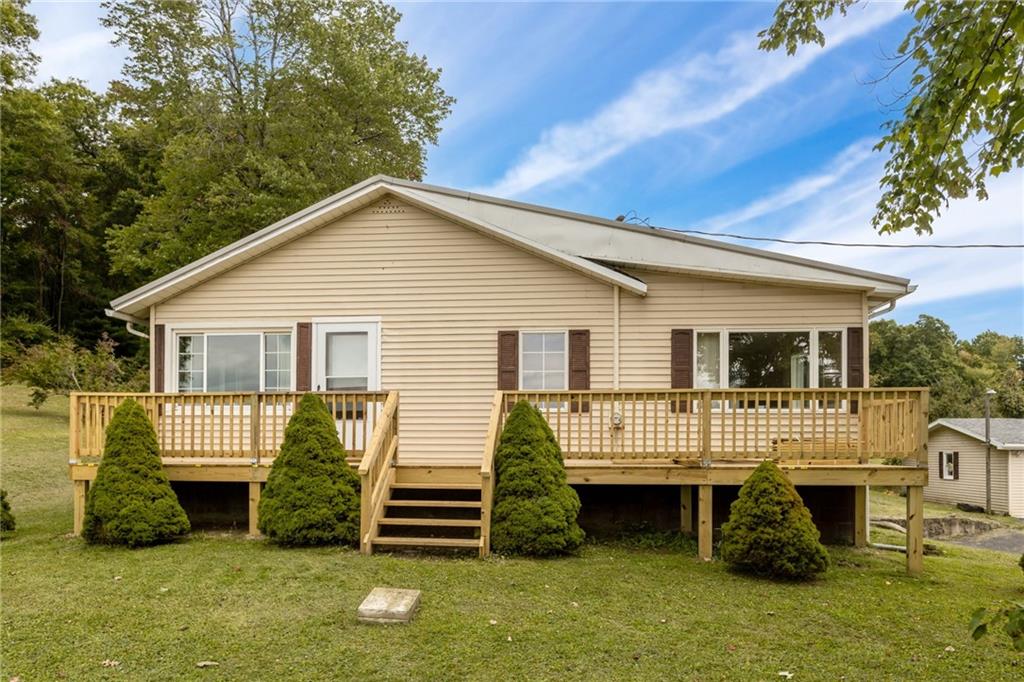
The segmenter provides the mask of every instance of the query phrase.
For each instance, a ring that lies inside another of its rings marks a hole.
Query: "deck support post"
[[[73,490],[73,533],[76,537],[81,535],[84,527],[84,520],[89,482],[85,480],[75,480]]]
[[[685,534],[692,536],[694,531],[693,524],[693,503],[692,486],[684,484],[680,488],[680,510],[681,518],[680,531]]]
[[[698,491],[698,555],[700,559],[707,561],[712,560],[713,548],[712,485],[700,485]]]
[[[259,518],[258,511],[262,490],[262,483],[258,481],[249,481],[248,527],[249,535],[253,537],[259,537],[260,533],[258,524]]]
[[[923,486],[907,486],[907,525],[906,544],[907,572],[911,575],[920,575],[923,571],[924,527]]]
[[[867,546],[868,542],[868,487],[863,485],[854,487],[855,493],[854,516],[854,545],[858,548],[863,548]]]

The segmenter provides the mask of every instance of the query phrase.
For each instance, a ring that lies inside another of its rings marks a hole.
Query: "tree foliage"
[[[346,460],[345,450],[339,440],[334,420],[324,402],[317,395],[305,394],[288,423],[280,450],[273,464],[259,504],[259,529],[272,542],[289,546],[335,544],[358,545],[360,522],[360,481]]]
[[[139,547],[168,542],[183,536],[190,530],[190,524],[165,474],[159,455],[156,433],[144,409],[134,399],[127,399],[116,408],[106,431],[103,455],[96,476],[88,492],[83,530],[83,536],[87,542],[95,544],[115,544]]]
[[[883,192],[872,224],[882,233],[913,229],[919,234],[931,234],[933,221],[951,201],[973,194],[979,199],[987,199],[986,180],[1024,164],[1024,2],[1018,0],[995,2],[948,2],[944,0],[907,0],[906,7],[914,22],[893,56],[886,78],[909,66],[908,85],[899,98],[903,115],[884,124],[885,134],[875,148],[890,154],[882,180]],[[773,50],[783,47],[793,55],[802,43],[826,43],[820,24],[834,15],[844,15],[861,0],[784,0],[777,8],[773,24],[759,34],[762,49]]]
[[[93,349],[79,347],[70,336],[60,336],[52,340],[21,348],[13,365],[6,376],[31,388],[30,404],[38,408],[52,395],[67,395],[73,391],[103,392],[108,391],[145,391],[148,386],[148,371],[139,358],[123,358],[115,354],[116,342],[106,337],[101,338]]]
[[[16,520],[13,514],[10,503],[7,498],[7,491],[0,489],[0,531],[12,531],[16,529]]]
[[[340,0],[204,0],[185,4],[155,0],[109,0],[105,24],[116,32],[116,43],[129,48],[124,81],[115,88],[125,116],[160,151],[156,192],[142,199],[142,213],[132,222],[111,227],[109,243],[116,270],[137,277],[151,277],[171,270],[378,172],[415,179],[424,172],[426,145],[434,143],[452,102],[438,84],[440,75],[394,36],[400,13],[382,2],[347,3]]]
[[[721,557],[731,566],[739,570],[766,576],[790,579],[806,579],[826,570],[829,562],[828,554],[820,542],[820,534],[813,522],[811,515],[793,485],[772,461],[764,461],[748,478],[731,507],[730,518],[722,527]]]
[[[4,0],[0,5],[2,96],[0,100],[0,206],[4,225],[0,239],[2,320],[17,317],[73,337],[79,345],[90,349],[105,333],[119,342],[119,355],[145,354],[139,339],[124,332],[123,324],[104,317],[103,308],[113,297],[374,174],[385,173],[413,179],[422,176],[428,146],[435,142],[452,102],[439,86],[440,74],[394,36],[399,13],[382,2],[344,3],[339,0],[205,0],[185,3],[160,0],[110,0],[105,21],[128,52],[123,81],[114,81],[105,93],[94,93],[78,80],[30,84],[38,59],[31,48],[39,33],[25,0]]]
[[[1024,418],[1024,338],[985,331],[969,341],[960,340],[947,324],[934,317],[921,315],[916,322],[903,325],[891,320],[873,321],[870,327],[870,366],[872,387],[925,386],[931,388],[929,408],[930,418],[983,416],[983,394],[990,387],[998,392],[991,402],[992,416]]]
[[[573,552],[583,543],[584,533],[576,521],[581,505],[577,493],[568,485],[561,451],[556,438],[539,410],[526,401],[519,401],[508,414],[495,455],[496,480],[492,520],[491,545],[497,553],[546,556]]]

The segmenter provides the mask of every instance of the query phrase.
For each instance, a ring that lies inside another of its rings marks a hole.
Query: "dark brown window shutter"
[[[938,453],[938,470],[940,479],[945,479],[944,470],[944,454],[941,450]]]
[[[161,393],[165,391],[165,325],[161,324],[155,324],[152,341],[153,347],[153,380],[154,392]]]
[[[519,389],[518,382],[518,344],[519,332],[514,331],[498,331],[497,338],[497,389],[512,391]]]
[[[863,327],[849,327],[847,331],[847,386],[861,388],[867,386],[864,370],[863,333]]]
[[[569,339],[568,358],[569,367],[568,382],[568,390],[590,390],[590,330],[584,329],[582,330],[569,330],[568,335]],[[570,406],[572,411],[579,411],[588,412],[590,405],[589,400],[584,400],[580,406],[574,400]]]
[[[693,388],[693,353],[694,333],[693,329],[671,329],[670,363],[671,385],[672,389],[688,389]],[[689,408],[689,401],[678,402],[672,401],[671,408],[673,412],[679,411],[686,412]]]
[[[959,480],[959,452],[955,451],[953,454],[953,470],[954,468],[953,476],[953,480]]]
[[[307,322],[299,322],[296,327],[296,391],[306,392],[311,390],[312,358],[312,324]]]
[[[849,327],[847,331],[846,368],[847,386],[853,388],[860,388],[867,387],[867,382],[864,370],[863,333],[863,327]],[[849,413],[858,414],[858,401],[852,400]]]

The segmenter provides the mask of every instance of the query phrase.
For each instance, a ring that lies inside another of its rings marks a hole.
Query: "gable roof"
[[[1004,418],[991,418],[990,423],[990,440],[993,446],[999,449],[1009,450],[1024,449],[1024,419]],[[978,440],[984,442],[985,438],[985,418],[946,418],[934,421],[929,426],[929,432],[938,427],[942,426]]]
[[[723,279],[865,291],[871,306],[885,304],[914,290],[907,279],[686,235],[668,229],[631,225],[616,221],[384,176],[374,176],[111,301],[111,308],[120,315],[143,316],[151,306],[313,230],[364,207],[390,194],[415,206],[602,281],[643,297],[647,286],[641,279],[619,271],[621,267],[662,270]]]

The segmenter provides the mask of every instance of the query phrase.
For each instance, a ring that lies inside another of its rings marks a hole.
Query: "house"
[[[929,426],[928,460],[929,482],[925,489],[925,499],[946,504],[964,504],[986,507],[986,447],[985,418],[948,418],[934,421]],[[991,508],[993,512],[1024,518],[1024,419],[996,418],[990,420],[991,466]]]
[[[908,280],[657,229],[377,175],[114,300],[108,313],[150,338],[151,392],[139,396],[157,426],[165,468],[173,482],[247,482],[252,532],[260,490],[298,394],[317,391],[334,411],[340,436],[363,479],[363,548],[407,544],[473,547],[487,554],[494,449],[505,413],[515,399],[528,399],[541,407],[560,440],[570,481],[582,494],[585,512],[670,501],[675,524],[698,534],[702,556],[711,556],[714,529],[726,518],[730,497],[761,459],[778,459],[822,519],[834,517],[833,530],[860,545],[866,541],[866,484],[910,486],[911,570],[920,568],[919,515],[927,418],[927,389],[868,389],[868,320],[914,290]],[[102,449],[103,428],[121,395],[79,394],[72,399],[71,458],[79,526],[86,489]],[[885,457],[907,457],[909,466],[883,466]]]

